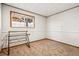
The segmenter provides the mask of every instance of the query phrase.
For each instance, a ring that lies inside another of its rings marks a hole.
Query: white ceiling
[[[79,5],[78,3],[6,3],[9,5],[13,6],[26,10],[39,14],[44,16],[48,16],[56,13],[62,11],[73,7]]]

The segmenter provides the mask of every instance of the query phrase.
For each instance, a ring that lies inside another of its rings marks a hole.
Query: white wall
[[[45,20],[46,18],[35,14],[23,11],[15,8],[4,5],[2,5],[2,32],[6,32],[10,29],[11,30],[26,30],[31,34],[30,37],[30,41],[33,41],[45,38]],[[35,16],[35,28],[10,28],[10,11],[15,11],[21,13],[27,14],[30,15]]]
[[[50,16],[47,20],[47,38],[48,38],[62,42],[69,44],[74,45],[79,47],[79,7],[74,9],[58,14],[53,16]]]
[[[1,2],[0,4],[0,33],[1,31]]]
[[[63,13],[52,16],[47,19],[41,16],[27,12],[21,10],[11,7],[4,5],[2,7],[2,30],[3,32],[7,32],[9,29],[9,28],[12,30],[29,30],[27,31],[31,34],[30,37],[30,41],[34,41],[40,39],[47,38],[55,40],[69,44],[77,46],[79,46],[79,8],[77,8],[64,12]],[[14,11],[30,15],[35,16],[35,28],[24,28],[26,29],[22,28],[10,28],[10,15],[10,11]]]
[[[0,43],[1,43],[1,2],[0,4]],[[1,48],[1,44],[0,44],[0,48]]]

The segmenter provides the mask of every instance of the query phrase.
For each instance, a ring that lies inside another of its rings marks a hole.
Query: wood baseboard
[[[45,39],[57,42],[68,45],[74,47],[79,48],[78,46],[76,46],[69,44],[62,42],[55,40],[47,38]]]
[[[20,42],[16,42],[11,44],[10,47],[13,47],[18,46],[24,44],[26,44],[26,42],[24,41]],[[29,42],[31,43],[43,40],[46,40],[46,38],[42,38],[44,39],[41,39]],[[8,48],[6,47],[2,49]]]
[[[42,38],[44,39],[41,39],[29,42],[31,43],[43,40],[49,40],[57,42],[68,45],[74,47],[79,48],[78,46],[76,46],[69,44],[62,42],[51,39],[47,38]],[[13,47],[18,46],[20,45],[25,44],[27,43],[23,43],[19,44],[18,43],[15,45],[9,47]],[[1,48],[0,50],[1,52]]]
[[[43,40],[47,40],[45,39],[49,40],[46,38],[42,38],[44,39],[41,39],[29,42],[31,43]]]

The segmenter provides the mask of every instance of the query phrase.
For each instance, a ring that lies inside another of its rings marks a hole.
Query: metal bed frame
[[[27,31],[8,31],[8,42],[7,43],[8,43],[8,47],[7,47],[7,54],[9,56],[10,55],[10,43],[11,43],[11,39],[10,39],[11,37],[20,37],[20,36],[26,36],[23,39],[26,39],[24,41],[27,41],[26,44],[30,48],[29,35],[31,35],[27,33]],[[16,34],[16,33],[23,33],[23,35],[22,34]],[[11,33],[15,33],[15,35],[12,34],[11,36]],[[15,40],[17,40],[16,38]],[[13,41],[12,43],[14,43]],[[22,38],[21,38],[22,39]]]

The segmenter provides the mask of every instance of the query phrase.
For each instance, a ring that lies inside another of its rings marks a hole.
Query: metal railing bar
[[[11,32],[28,32],[26,31],[8,31]]]
[[[20,40],[18,41],[18,40],[14,42],[10,42],[10,44],[18,42],[26,41],[27,40]]]

